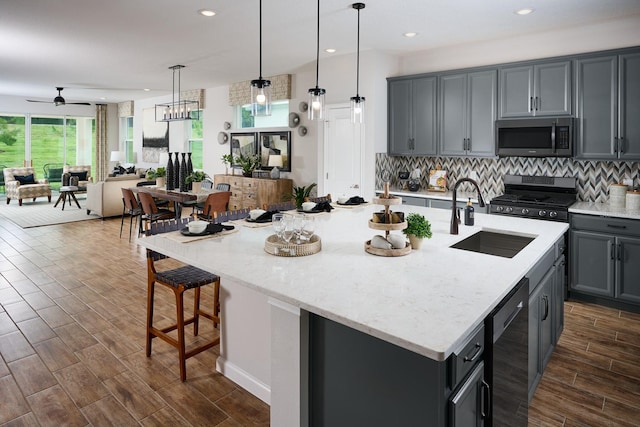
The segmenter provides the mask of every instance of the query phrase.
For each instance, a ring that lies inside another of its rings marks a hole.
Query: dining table
[[[190,191],[184,192],[177,190],[168,190],[164,187],[152,186],[141,186],[139,187],[135,187],[129,188],[135,193],[144,192],[149,194],[156,199],[167,200],[174,203],[174,210],[176,219],[179,220],[182,216],[182,207],[185,202],[195,201],[198,203],[205,201],[209,194],[220,191],[221,190],[209,189],[201,189],[200,192],[195,193]]]

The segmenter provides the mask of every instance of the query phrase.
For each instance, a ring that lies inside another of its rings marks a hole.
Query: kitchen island
[[[435,362],[443,362],[473,334],[488,315],[567,230],[568,224],[489,215],[477,214],[474,227],[460,226],[460,235],[449,235],[450,211],[402,205],[403,212],[421,212],[432,224],[433,238],[425,242],[420,250],[403,257],[378,257],[365,252],[364,243],[377,233],[366,225],[379,206],[368,205],[356,208],[336,208],[330,213],[316,214],[316,234],[322,238],[322,251],[311,256],[290,258],[273,256],[264,251],[264,241],[272,232],[271,227],[247,228],[239,225],[237,233],[181,244],[162,235],[139,239],[140,244],[221,276],[222,343],[217,369],[271,405],[272,425],[303,425],[309,410],[307,404],[309,313],[392,344]],[[491,230],[537,237],[512,259],[449,248],[453,244],[481,230]],[[383,369],[392,367],[395,361],[390,361]]]

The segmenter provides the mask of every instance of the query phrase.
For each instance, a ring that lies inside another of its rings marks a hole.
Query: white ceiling
[[[63,94],[67,101],[114,102],[152,97],[171,93],[172,75],[169,66],[183,63],[182,89],[209,88],[258,77],[258,0],[0,0],[0,94],[50,101],[56,95],[55,86],[65,86]],[[361,13],[361,50],[373,49],[400,56],[440,47],[548,31],[570,26],[581,26],[636,15],[640,18],[640,0],[377,0],[367,2]],[[291,72],[316,60],[316,0],[263,0],[263,75],[268,76]],[[329,47],[337,49],[336,55],[354,53],[356,46],[357,15],[349,0],[321,0],[320,37],[321,59],[330,55],[322,50]],[[515,15],[514,10],[531,6],[536,12],[525,17]],[[205,8],[217,14],[209,19],[196,12]],[[419,35],[410,39],[402,35],[411,30]]]

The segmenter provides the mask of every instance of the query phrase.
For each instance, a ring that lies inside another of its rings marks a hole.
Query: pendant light
[[[259,53],[259,78],[251,81],[251,116],[270,116],[272,104],[271,99],[271,81],[263,79],[262,74],[262,0],[260,0],[259,3]]]
[[[359,57],[360,35],[360,10],[365,8],[365,3],[354,3],[352,5],[353,9],[357,10],[358,19],[357,32],[357,63],[356,86],[356,95],[350,98],[351,122],[355,124],[363,123],[364,117],[365,98],[360,96],[359,95]]]
[[[165,122],[189,120],[198,118],[199,110],[199,101],[186,100],[181,98],[181,79],[180,72],[184,65],[175,65],[168,68],[173,71],[172,94],[172,100],[170,103],[158,104],[155,105],[155,117],[157,122]]]
[[[320,23],[320,0],[317,0],[317,50],[316,73],[316,86],[308,91],[309,95],[308,118],[311,120],[322,120],[324,115],[325,89],[319,88],[318,84],[319,80],[319,45]]]

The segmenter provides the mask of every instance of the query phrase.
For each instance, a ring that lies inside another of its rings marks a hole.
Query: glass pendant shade
[[[364,122],[365,97],[356,96],[350,98],[351,122],[355,124],[360,124]]]
[[[316,87],[317,88],[309,89],[308,116],[309,120],[321,120],[324,118],[325,100],[325,95],[326,91],[324,89]]]
[[[258,79],[251,81],[251,116],[271,116],[272,98],[272,88],[270,80]]]

